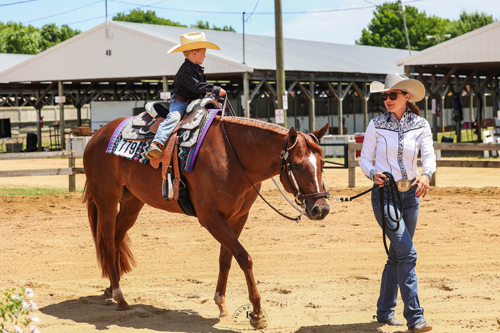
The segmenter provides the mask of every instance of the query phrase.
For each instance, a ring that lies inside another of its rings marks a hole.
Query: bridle
[[[286,215],[282,213],[268,202],[260,193],[250,179],[242,165],[230,141],[225,129],[224,121],[221,118],[221,128],[232,152],[247,179],[261,199],[270,207],[284,218],[298,222],[304,213],[305,209],[305,200],[309,199],[325,197],[330,198],[329,192],[324,192],[308,194],[302,194],[292,170],[289,151],[294,148],[298,141],[298,136],[293,144],[288,148],[289,136],[286,137],[283,149],[280,154],[281,163],[280,172],[284,177],[293,193],[296,202],[300,207],[300,208],[290,201],[273,177],[271,178],[281,193],[285,198],[300,214],[294,218]],[[316,137],[312,134],[308,134],[313,138],[318,141]],[[289,177],[293,179],[294,187],[290,181]]]
[[[299,205],[303,205],[304,200],[320,198],[330,198],[330,193],[325,191],[326,192],[322,192],[307,194],[303,194],[300,190],[298,183],[292,169],[290,157],[290,152],[296,145],[299,139],[298,134],[295,141],[289,148],[288,145],[290,140],[290,136],[288,135],[285,140],[283,149],[280,154],[281,163],[280,172],[280,176],[285,179],[288,186],[291,190],[293,195],[295,198],[295,202]],[[318,140],[314,134],[307,134],[312,138],[319,143]],[[307,143],[307,138],[305,134],[301,133],[306,141]],[[322,184],[322,185],[324,189],[324,184]]]

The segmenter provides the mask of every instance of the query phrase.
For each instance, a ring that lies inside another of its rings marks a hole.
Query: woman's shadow
[[[213,327],[220,322],[220,318],[205,318],[201,316],[196,312],[188,309],[184,310],[170,310],[156,307],[151,305],[139,304],[130,305],[128,309],[122,311],[118,310],[115,302],[104,296],[87,296],[76,299],[63,301],[59,303],[49,305],[39,309],[43,313],[47,315],[62,319],[71,320],[78,323],[86,323],[94,326],[98,330],[105,330],[112,326],[140,329],[147,329],[165,332],[239,332],[226,329],[218,329]]]

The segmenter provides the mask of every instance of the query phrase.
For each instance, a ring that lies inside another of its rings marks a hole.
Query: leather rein
[[[290,201],[273,177],[271,178],[281,193],[286,199],[300,214],[294,218],[286,215],[282,213],[268,202],[260,193],[250,179],[236,154],[236,153],[230,141],[226,132],[223,120],[221,118],[221,126],[222,130],[231,150],[244,174],[256,192],[263,201],[276,212],[286,219],[292,220],[298,223],[305,211],[305,200],[324,197],[326,198],[330,198],[330,193],[325,191],[317,193],[305,194],[301,192],[292,170],[290,156],[290,150],[294,148],[298,141],[298,136],[293,144],[288,148],[289,136],[286,137],[283,150],[280,153],[281,164],[280,169],[280,173],[287,182],[287,184],[292,191],[295,198],[295,203],[300,206],[300,208]],[[308,134],[317,141],[319,140],[312,134]]]

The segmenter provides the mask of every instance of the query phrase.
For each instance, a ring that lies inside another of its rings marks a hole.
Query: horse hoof
[[[125,301],[121,302],[119,302],[118,305],[118,310],[120,311],[124,311],[129,309],[129,304]]]
[[[222,310],[221,311],[219,316],[220,318],[227,317],[230,315],[230,314],[228,310],[226,309]]]
[[[256,319],[252,318],[251,317],[250,322],[251,325],[254,329],[259,330],[263,329],[267,327],[267,321],[263,318],[258,318]]]

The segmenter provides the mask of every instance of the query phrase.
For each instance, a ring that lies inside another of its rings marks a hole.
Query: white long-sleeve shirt
[[[371,120],[365,133],[363,145],[359,162],[361,168],[363,172],[368,178],[372,180],[376,172],[389,172],[393,175],[395,180],[405,179],[412,180],[419,175],[417,164],[417,160],[419,149],[421,153],[421,159],[423,168],[422,173],[427,175],[431,178],[436,169],[436,159],[433,146],[432,133],[429,124],[426,119],[418,116],[407,109],[400,121],[397,121],[393,113],[387,112],[380,116]],[[375,156],[375,166],[372,162]]]

